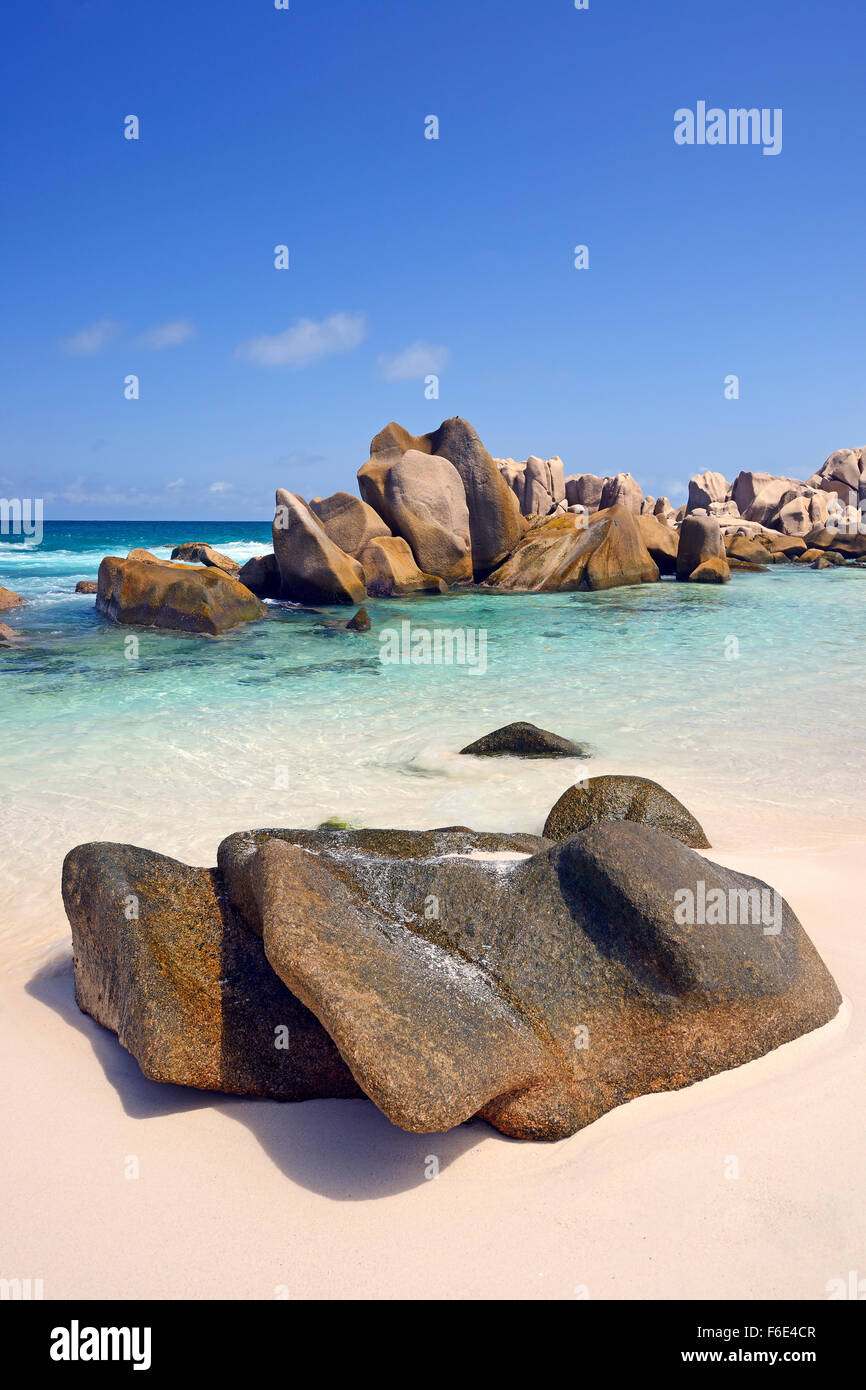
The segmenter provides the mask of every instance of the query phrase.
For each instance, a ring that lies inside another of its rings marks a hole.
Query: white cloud
[[[347,352],[359,346],[367,334],[364,316],[339,313],[319,322],[309,319],[300,319],[282,333],[261,336],[241,343],[236,350],[236,356],[245,360],[268,366],[303,367],[325,356]]]
[[[181,477],[166,484],[167,489],[174,489],[185,485],[185,479]]]
[[[140,335],[136,340],[138,346],[157,351],[167,348],[180,345],[196,335],[197,331],[196,326],[188,320],[175,320],[154,327]]]
[[[101,351],[119,332],[120,325],[111,319],[103,319],[81,330],[73,336],[61,341],[61,346],[64,352],[73,355],[92,355]]]
[[[383,355],[378,358],[378,367],[385,380],[395,381],[420,379],[432,374],[438,374],[446,367],[451,357],[451,350],[444,346],[435,346],[417,341],[395,356]]]
[[[212,484],[208,490],[212,493],[219,493],[233,490],[232,489],[232,484],[225,482],[219,481]]]

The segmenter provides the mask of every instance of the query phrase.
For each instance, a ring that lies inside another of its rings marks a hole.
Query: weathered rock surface
[[[765,565],[774,561],[775,553],[758,539],[735,535],[725,542],[728,559],[732,558],[754,564]]]
[[[514,592],[541,592],[594,590],[659,581],[659,572],[641,537],[635,516],[621,505],[593,515],[588,521],[580,514],[567,514],[537,523],[531,528],[512,554],[485,582],[490,588]]]
[[[148,552],[134,551],[126,558],[105,557],[100,564],[96,602],[97,610],[119,624],[173,629],[187,632],[215,635],[263,617],[266,611],[259,599],[235,579],[215,567],[192,568],[187,565],[146,557]]]
[[[517,499],[470,424],[458,417],[447,421],[430,434],[416,437],[395,423],[390,424],[372,441],[370,461],[359,470],[358,478],[362,496],[395,529],[389,517],[388,500],[385,495],[386,480],[391,468],[407,453],[420,453],[444,458],[455,467],[463,484],[469,519],[472,567],[476,578],[485,577],[513,548],[526,528]],[[457,582],[441,566],[432,564],[415,551],[419,566],[428,572],[440,574],[449,583]]]
[[[401,537],[389,535],[369,542],[360,556],[366,579],[367,595],[378,597],[401,596],[420,591],[445,592],[448,586],[439,576],[424,573],[418,567],[409,544]]]
[[[252,863],[249,882],[259,908],[266,954],[289,988],[320,1018],[362,1088],[395,1124],[416,1132],[442,1131],[478,1113],[510,1136],[535,1139],[561,1139],[636,1095],[679,1087],[744,1062],[830,1020],[841,997],[790,909],[755,880],[716,866],[653,828],[626,823],[602,825],[506,868],[466,858],[393,860],[308,854],[284,841],[266,840]],[[734,921],[704,923],[707,901]],[[431,898],[439,904],[438,919],[424,916]],[[690,922],[687,897],[696,905]]]
[[[460,754],[479,756],[512,756],[533,758],[544,757],[560,757],[583,758],[591,755],[585,745],[579,744],[527,722],[515,722],[491,732],[461,749]]]
[[[328,536],[342,551],[358,560],[368,542],[378,537],[391,536],[391,531],[379,514],[365,502],[346,492],[338,492],[327,498],[312,499],[310,508],[319,519]]]
[[[346,629],[349,631],[366,632],[371,630],[371,621],[368,613],[365,607],[361,607],[346,624]]]
[[[688,515],[683,520],[679,534],[676,570],[678,580],[688,580],[696,569],[707,561],[714,558],[725,560],[725,546],[718,520],[708,516]]]
[[[238,576],[239,582],[261,599],[279,599],[281,588],[281,579],[275,554],[269,553],[250,558],[242,567]]]
[[[602,495],[609,478],[587,473],[571,475],[565,479],[566,499],[569,505],[584,505],[591,514],[600,509]]]
[[[700,564],[689,574],[687,583],[722,584],[729,582],[731,575],[730,567],[726,559],[714,555]]]
[[[401,458],[388,467],[384,482],[384,507],[393,524],[394,532],[408,543],[419,569],[424,573],[440,576],[448,585],[472,581],[473,569],[469,514],[464,486],[459,473],[452,463],[443,457],[409,449]]]
[[[721,473],[708,471],[690,478],[689,485],[687,511],[689,513],[697,509],[709,509],[712,503],[726,502],[731,499],[731,486]]]
[[[339,548],[329,537],[321,523],[300,496],[278,488],[276,495],[276,510],[273,526],[274,551],[281,579],[280,594],[283,598],[303,603],[340,604],[344,603],[361,604],[366,594],[364,571],[358,562]]]
[[[653,827],[621,822],[594,825],[559,845],[526,836],[484,836],[472,831],[257,831],[229,837],[220,847],[220,870],[197,870],[128,846],[87,845],[71,852],[64,867],[64,900],[74,930],[76,994],[80,1006],[118,1034],[149,1077],[238,1093],[297,1098],[367,1094],[393,1122],[413,1132],[440,1132],[478,1114],[514,1138],[561,1139],[636,1096],[682,1086],[743,1063],[831,1020],[841,1002],[838,990],[789,907],[757,880],[716,866]],[[281,1029],[289,1036],[288,1050],[273,1046]]]
[[[19,631],[8,626],[7,624],[0,622],[0,644],[6,645],[17,642],[22,639],[23,634]]]
[[[187,563],[198,564],[217,568],[234,577],[239,577],[241,566],[238,562],[216,550],[207,543],[185,543],[171,550],[171,560]]]
[[[561,842],[595,824],[610,822],[628,821],[650,826],[693,848],[709,848],[710,843],[698,821],[674,796],[656,782],[641,777],[618,775],[606,775],[589,779],[567,789],[549,812],[543,833],[546,838]]]
[[[605,481],[599,504],[600,511],[619,505],[636,514],[641,514],[644,500],[643,491],[630,472],[616,474]]]
[[[559,504],[566,501],[566,492],[563,461],[557,455],[545,460],[537,456],[531,456],[522,463],[511,459],[494,459],[502,475],[517,497],[521,512],[524,516],[547,515]]]
[[[0,586],[0,611],[5,611],[21,606],[25,601],[20,595],[15,592]]]
[[[665,523],[655,514],[642,514],[635,517],[636,524],[643,543],[661,574],[675,574],[678,549],[678,536],[675,530]]]
[[[836,494],[846,505],[850,502],[856,503],[866,497],[866,448],[838,450],[831,454],[818,471],[808,480],[809,484],[830,494]]]
[[[218,870],[192,868],[155,853],[125,845],[98,843],[79,846],[67,856],[63,870],[63,900],[72,929],[76,1001],[81,1009],[116,1034],[149,1079],[236,1094],[294,1100],[322,1097],[353,1097],[361,1094],[330,1037],[310,1012],[283,985],[267,962],[261,943],[230,907]]]
[[[83,580],[77,582],[74,593],[94,595],[98,592],[98,582]]]

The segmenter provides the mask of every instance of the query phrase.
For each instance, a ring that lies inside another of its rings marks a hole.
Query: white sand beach
[[[866,1052],[866,945],[862,930],[866,855],[851,846],[807,854],[710,854],[718,861],[764,878],[787,896],[839,984],[846,1001],[834,1022],[758,1061],[675,1093],[645,1097],[615,1111],[567,1141],[550,1145],[513,1142],[478,1120],[446,1135],[412,1136],[395,1128],[367,1101],[319,1101],[296,1105],[236,1099],[147,1082],[114,1037],[77,1011],[72,995],[70,951],[58,946],[44,963],[10,968],[2,978],[4,1156],[3,1276],[42,1279],[45,1298],[534,1299],[826,1298],[828,1281],[866,1270],[866,1218],[860,1198],[866,1165],[866,1118],[861,1101]],[[427,1179],[431,1154],[439,1159],[440,1177]],[[58,910],[56,936],[66,931]]]

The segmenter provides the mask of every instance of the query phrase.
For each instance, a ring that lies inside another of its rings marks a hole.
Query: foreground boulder
[[[380,515],[363,501],[345,492],[338,492],[329,497],[312,499],[310,508],[319,519],[328,536],[345,553],[360,561],[361,553],[370,540],[380,537],[390,536],[391,532]]]
[[[586,519],[582,514],[566,514],[538,523],[530,529],[509,558],[485,581],[489,588],[513,592],[542,592],[598,590],[658,581],[659,571],[641,538],[636,517],[625,507],[617,506]]]
[[[403,596],[416,592],[445,592],[448,585],[438,576],[425,573],[419,570],[409,545],[400,537],[391,535],[370,541],[361,554],[360,558],[365,574],[367,594],[374,597],[388,597]]]
[[[636,776],[608,775],[589,779],[566,790],[549,813],[543,831],[544,837],[557,841],[563,841],[593,825],[608,822],[628,821],[650,826],[693,848],[708,848],[710,843],[698,821],[675,797],[656,782]]]
[[[636,1096],[681,1087],[754,1058],[831,1020],[841,1001],[835,985],[787,904],[758,880],[718,867],[648,825],[597,824],[558,846],[529,836],[486,836],[470,831],[258,831],[232,836],[219,847],[220,870],[197,870],[128,846],[84,845],[67,856],[62,890],[74,937],[78,1004],[117,1034],[153,1078],[281,1099],[366,1093],[394,1123],[414,1132],[441,1132],[478,1114],[513,1138],[561,1139]]]
[[[589,751],[585,746],[526,722],[515,722],[494,731],[473,742],[460,750],[461,755],[488,756],[511,756],[531,758],[546,757],[557,757],[584,758],[590,756]]]
[[[259,599],[235,579],[214,567],[191,568],[187,565],[153,558],[133,558],[135,554],[147,556],[148,552],[131,552],[128,558],[105,557],[99,566],[96,609],[118,624],[172,629],[186,632],[216,635],[264,617],[266,610]]]
[[[216,550],[207,543],[185,543],[172,550],[170,557],[172,561],[203,565],[217,568],[234,577],[239,577],[241,566],[238,562]]]
[[[25,601],[20,595],[13,591],[7,589],[0,586],[0,611],[9,610],[23,605]]]
[[[366,596],[364,570],[358,562],[339,548],[329,537],[321,523],[301,497],[279,488],[276,493],[276,511],[273,524],[274,551],[280,575],[280,597],[305,604],[361,604]]]
[[[351,1097],[361,1093],[329,1036],[304,1006],[284,986],[268,964],[259,938],[232,912],[218,870],[191,868],[156,853],[126,845],[96,843],[81,846],[69,853],[63,866],[62,895],[72,930],[76,1002],[82,1010],[116,1034],[149,1079],[235,1094],[295,1101],[324,1096]]]
[[[280,977],[323,1023],[361,1087],[394,1123],[414,1132],[441,1131],[478,1114],[513,1138],[561,1139],[635,1096],[679,1087],[747,1061],[830,1020],[839,1008],[840,994],[789,907],[758,880],[720,868],[655,829],[625,822],[593,826],[581,835],[508,865],[460,855],[404,859],[326,849],[312,855],[281,836],[263,840],[248,869],[248,891],[255,900],[266,954]]]

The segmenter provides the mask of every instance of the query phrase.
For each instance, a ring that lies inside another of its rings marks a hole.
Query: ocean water
[[[719,851],[813,847],[866,840],[861,712],[866,678],[866,569],[815,572],[786,565],[762,574],[738,573],[727,587],[661,584],[598,594],[513,596],[466,593],[367,603],[373,631],[351,634],[329,625],[348,612],[269,603],[267,620],[216,639],[120,628],[96,614],[92,597],[73,594],[77,579],[95,579],[100,558],[142,545],[162,556],[184,540],[205,540],[240,561],[271,548],[267,524],[161,523],[47,523],[43,544],[0,539],[0,584],[22,593],[28,605],[1,617],[27,636],[20,645],[0,648],[0,864],[5,959],[18,960],[62,937],[66,928],[58,889],[62,857],[74,844],[94,839],[134,842],[197,864],[211,864],[222,835],[253,826],[310,826],[335,816],[357,825],[423,827],[454,824],[539,832],[556,797],[579,776],[613,771],[655,777],[688,804]],[[416,629],[448,628],[486,634],[486,668],[382,663],[381,634],[407,621]],[[459,748],[490,729],[521,718],[591,745],[589,762],[461,758]],[[129,660],[126,639],[135,630],[139,656]]]

